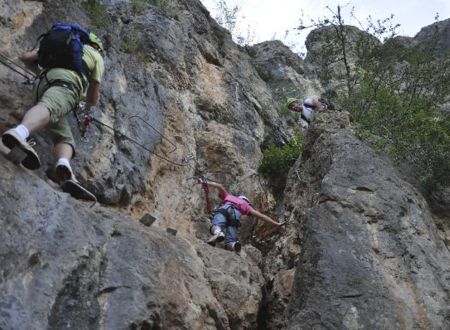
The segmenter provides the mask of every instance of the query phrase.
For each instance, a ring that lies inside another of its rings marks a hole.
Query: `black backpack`
[[[63,68],[73,70],[80,74],[85,73],[87,68],[82,58],[83,56],[83,44],[89,44],[89,32],[77,24],[73,23],[58,23],[53,25],[49,31],[38,38],[40,41],[38,53],[38,61],[39,65],[46,69],[53,68]]]

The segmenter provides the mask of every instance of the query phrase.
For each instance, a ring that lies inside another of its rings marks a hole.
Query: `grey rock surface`
[[[185,236],[173,236],[158,228],[144,226],[135,220],[98,205],[91,208],[89,202],[79,202],[27,171],[17,167],[0,156],[0,227],[0,328],[5,330],[14,329],[130,329],[134,328],[171,329],[251,329],[256,327],[258,306],[261,299],[262,274],[254,260],[243,251],[242,256],[199,242],[193,245]]]
[[[422,28],[414,37],[412,41],[412,45],[418,46],[423,45],[428,46],[432,45],[433,47],[439,54],[444,55],[447,53],[450,48],[450,19],[443,20]]]
[[[356,137],[344,113],[338,114],[327,113],[321,116],[307,134],[306,145],[302,158],[292,169],[286,203],[294,212],[303,206],[305,214],[294,219],[302,229],[300,254],[297,265],[288,325],[288,329],[318,328],[339,329],[374,329],[423,328],[444,329],[450,327],[448,303],[450,298],[450,253],[439,236],[430,211],[424,198],[411,186],[399,178],[389,162],[382,159]]]

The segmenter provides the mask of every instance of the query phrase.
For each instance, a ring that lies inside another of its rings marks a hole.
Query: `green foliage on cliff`
[[[297,132],[294,139],[288,143],[280,147],[273,145],[268,146],[263,152],[263,160],[258,170],[264,177],[268,179],[274,190],[276,193],[280,193],[284,188],[288,173],[290,169],[301,154],[302,146],[302,136],[300,132]]]
[[[449,100],[450,90],[450,56],[446,54],[439,54],[434,50],[436,46],[432,40],[423,48],[403,47],[393,40],[389,40],[383,44],[370,49],[364,61],[360,61],[361,69],[358,73],[357,87],[341,101],[362,127],[379,136],[385,141],[384,150],[388,151],[395,160],[409,164],[414,170],[425,187],[431,187],[437,183],[450,184],[450,117],[439,110]]]
[[[393,89],[382,83],[377,89],[377,93],[368,97],[362,92],[354,97],[364,102],[371,102],[370,109],[361,112],[361,108],[349,106],[349,110],[354,114],[361,128],[380,137],[378,144],[379,148],[388,152],[397,162],[405,162],[411,166],[425,187],[431,187],[437,183],[450,184],[450,116],[446,116],[436,110],[431,99],[425,96],[415,97],[413,101],[401,99],[404,94],[399,94]],[[361,90],[366,89],[366,85],[372,85],[373,79],[367,77],[362,81]]]
[[[321,64],[320,79],[324,81],[341,82],[340,89],[332,99],[340,108],[351,112],[360,129],[379,137],[378,149],[389,153],[396,161],[409,165],[425,187],[431,188],[437,183],[450,185],[450,116],[440,110],[450,102],[450,54],[439,50],[438,44],[443,32],[436,28],[431,38],[417,46],[396,37],[396,25],[392,24],[392,17],[374,22],[370,21],[364,32],[345,25],[340,8],[327,19],[314,23],[321,28],[327,40],[317,57],[316,62]]]

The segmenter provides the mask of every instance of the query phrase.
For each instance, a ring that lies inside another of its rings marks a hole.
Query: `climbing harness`
[[[227,202],[220,204],[213,212],[211,216],[212,220],[217,213],[221,214],[225,217],[227,226],[239,227],[240,225],[240,219],[236,214],[237,208],[234,204]]]
[[[0,63],[1,63],[11,70],[18,74],[24,78],[25,78],[25,81],[23,81],[23,84],[29,85],[33,84],[36,77],[36,75],[31,71],[25,67],[21,65],[18,64],[3,54],[0,53]]]
[[[85,102],[80,102],[78,106],[78,108],[79,114],[75,108],[73,112],[77,122],[81,137],[81,138],[83,142],[87,142],[86,133],[87,133],[87,129],[90,124],[93,120],[92,116],[86,113],[85,106]],[[82,118],[79,117],[82,116]]]

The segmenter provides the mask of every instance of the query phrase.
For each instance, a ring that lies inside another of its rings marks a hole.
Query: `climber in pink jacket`
[[[237,235],[242,215],[250,215],[255,217],[258,219],[279,227],[283,226],[285,222],[277,222],[265,215],[254,209],[246,196],[235,196],[226,191],[226,189],[219,183],[208,181],[201,181],[201,183],[206,184],[211,187],[217,188],[219,192],[219,196],[222,201],[214,211],[210,229],[211,237],[207,243],[214,246],[218,242],[224,241],[226,249],[238,252],[241,250],[241,244],[238,239]]]

